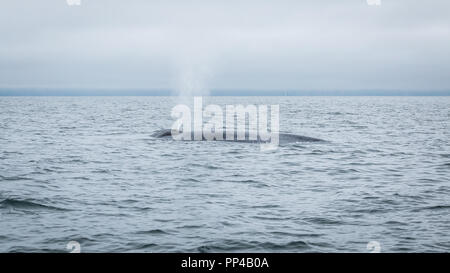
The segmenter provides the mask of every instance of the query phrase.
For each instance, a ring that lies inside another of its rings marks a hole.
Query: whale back
[[[325,140],[304,136],[294,134],[284,133],[279,133],[279,142],[280,144],[300,142],[320,142]],[[245,139],[238,139],[237,135],[238,135],[236,131],[234,132],[234,136],[233,140],[226,139],[224,130],[223,140],[226,141],[242,142],[251,143],[255,143],[266,142],[261,140],[259,136],[254,140],[249,139],[249,133],[247,130],[245,133]],[[168,138],[172,139],[172,134],[171,129],[164,129],[156,131],[152,134],[152,137],[159,138]],[[191,139],[194,139],[194,131],[191,134]],[[203,136],[202,140],[206,140]]]

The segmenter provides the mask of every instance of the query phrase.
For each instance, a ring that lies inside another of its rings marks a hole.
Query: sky
[[[81,5],[68,5],[66,0],[8,0],[2,2],[0,10],[0,88],[145,89],[168,89],[181,94],[207,93],[213,90],[306,90],[310,91],[341,90],[356,91],[365,90],[396,91],[415,90],[430,92],[438,90],[450,90],[450,0],[421,1],[417,0],[381,0],[381,5],[369,5],[366,0],[324,0],[320,1],[256,0],[229,0],[225,1],[205,0],[122,1],[114,0],[81,0]]]

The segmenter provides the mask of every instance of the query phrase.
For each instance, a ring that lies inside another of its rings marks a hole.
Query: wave
[[[250,251],[255,252],[294,251],[309,251],[312,249],[311,245],[307,242],[302,240],[298,240],[290,241],[283,243],[268,242],[248,241],[250,242],[231,240],[223,240],[222,242],[214,244],[207,244],[199,246],[194,249],[190,249],[189,252],[211,253],[218,252],[243,252]]]
[[[170,234],[170,232],[159,229],[154,229],[150,230],[138,231],[134,234],[147,235],[166,235]]]
[[[434,206],[428,206],[420,208],[415,209],[412,211],[418,212],[416,211],[429,210],[443,210],[450,209],[450,205],[436,205]]]
[[[31,210],[37,210],[41,209],[52,210],[68,210],[66,209],[48,205],[41,204],[34,201],[8,198],[1,201],[0,202],[0,208],[16,209]]]
[[[4,176],[0,175],[0,181],[19,181],[28,180],[32,180],[32,179],[27,177],[21,176]]]

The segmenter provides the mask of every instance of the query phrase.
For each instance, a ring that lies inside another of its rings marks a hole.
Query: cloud
[[[329,1],[189,1],[83,1],[80,6],[68,6],[64,0],[34,1],[17,0],[3,4],[0,14],[0,86],[93,87],[146,88],[150,89],[161,88],[184,89],[188,82],[195,83],[193,88],[269,90],[274,89],[318,90],[433,90],[450,89],[450,11],[450,2],[438,0],[428,3],[416,0],[382,1],[381,6],[369,6],[365,0]]]

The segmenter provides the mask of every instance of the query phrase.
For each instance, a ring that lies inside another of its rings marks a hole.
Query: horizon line
[[[450,90],[397,90],[393,89],[389,90],[326,90],[306,90],[284,89],[263,90],[247,89],[212,89],[208,92],[191,94],[190,96],[450,96]],[[0,96],[184,96],[172,89],[162,88],[157,89],[143,88],[64,88],[48,87],[50,88],[38,87],[34,88],[30,87],[11,88],[5,87],[0,87]]]

